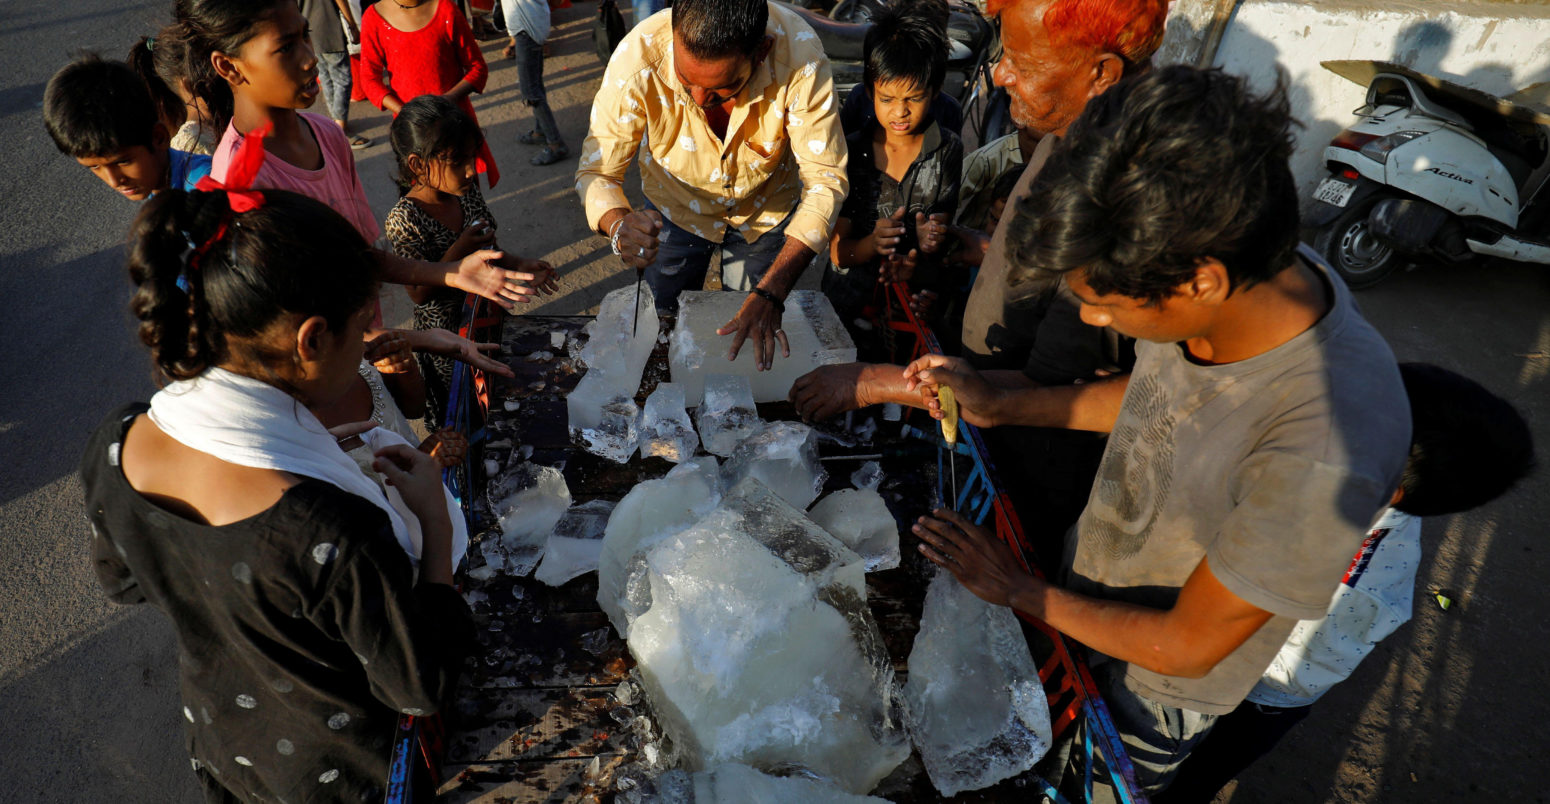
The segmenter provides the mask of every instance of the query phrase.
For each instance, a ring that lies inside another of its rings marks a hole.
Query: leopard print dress
[[[396,254],[404,258],[439,262],[461,233],[450,229],[425,211],[409,197],[399,199],[386,218],[385,233]],[[426,426],[433,431],[441,427],[448,400],[454,363],[453,358],[417,353],[416,357],[426,386]],[[442,328],[458,332],[465,293],[451,288],[437,288],[425,303],[414,305],[413,327],[418,330]],[[483,220],[493,227],[497,226],[476,183],[460,199],[463,229],[477,220]]]

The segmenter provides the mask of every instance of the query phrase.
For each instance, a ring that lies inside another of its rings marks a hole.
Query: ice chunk
[[[909,729],[932,783],[944,797],[989,786],[1031,768],[1048,750],[1052,739],[1049,706],[1019,624],[1009,608],[987,604],[964,588],[949,572],[939,572],[928,588],[920,629],[908,660],[909,676],[904,692],[908,705]]]
[[[555,330],[550,332],[550,340],[551,348],[557,350],[564,348],[567,340],[567,336],[565,332],[560,330]]]
[[[738,374],[750,378],[755,401],[765,402],[785,400],[794,381],[819,365],[855,361],[856,347],[825,296],[820,291],[798,290],[788,294],[782,324],[792,353],[789,358],[776,355],[769,371],[756,371],[753,344],[745,343],[734,362],[725,360],[734,336],[718,336],[715,331],[734,318],[747,296],[723,291],[684,291],[679,298],[679,312],[669,351],[669,363],[673,382],[684,384],[687,403],[692,407],[700,405],[706,373]]]
[[[526,575],[538,564],[553,529],[571,504],[571,496],[562,474],[555,468],[521,461],[509,467],[489,484],[487,491],[490,508],[498,518],[501,534],[500,539],[485,539],[482,549],[488,563],[497,570],[517,575]]]
[[[631,394],[618,393],[603,375],[588,372],[567,397],[571,437],[592,453],[619,463],[627,462],[635,451],[640,438],[639,423],[640,411]]]
[[[796,422],[779,421],[767,424],[739,444],[723,468],[724,485],[731,488],[747,477],[755,477],[793,506],[805,510],[822,490],[827,474],[818,460],[815,436],[811,428]]]
[[[674,383],[660,383],[647,400],[641,422],[640,452],[642,457],[656,456],[679,463],[692,457],[700,440],[685,408],[683,387]]]
[[[570,508],[559,521],[548,541],[543,560],[534,575],[537,580],[552,586],[560,586],[580,575],[597,570],[606,523],[616,503],[605,500],[594,500]]]
[[[666,536],[686,529],[714,509],[720,503],[722,487],[716,458],[703,457],[681,463],[663,478],[638,483],[616,506],[607,523],[599,565],[598,603],[621,636],[627,636],[630,623],[650,606],[650,592],[644,581],[644,555],[646,550]]]
[[[589,337],[579,356],[587,367],[587,372],[567,397],[568,424],[572,437],[591,452],[621,463],[627,461],[638,444],[639,409],[634,401],[660,325],[648,292],[637,301],[634,287],[613,291],[604,298],[597,318],[584,328]]]
[[[739,375],[707,374],[704,378],[703,398],[696,411],[696,419],[702,444],[709,453],[729,458],[737,445],[762,427],[754,402],[751,385],[747,377]]]
[[[850,478],[853,486],[857,489],[868,490],[878,490],[884,476],[879,463],[875,461],[868,461],[853,473]]]
[[[896,522],[880,494],[874,490],[845,489],[834,492],[815,505],[808,515],[812,520],[864,558],[868,572],[895,568],[900,564],[899,535]]]
[[[729,763],[710,771],[691,774],[683,770],[670,771],[652,780],[648,788],[622,793],[618,798],[625,804],[793,804],[886,804],[886,799],[850,794],[816,779],[768,775],[746,765]]]
[[[753,478],[734,487],[721,506],[686,531],[662,539],[647,551],[645,581],[650,587],[650,607],[631,624],[628,645],[638,664],[642,687],[662,729],[682,756],[685,767],[696,771],[730,761],[817,776],[851,793],[866,793],[908,756],[891,663],[866,603],[863,564],[857,556]]]

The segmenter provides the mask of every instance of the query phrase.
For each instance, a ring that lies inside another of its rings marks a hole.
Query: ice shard
[[[677,323],[672,336],[668,358],[673,382],[684,384],[687,403],[692,407],[700,405],[706,374],[738,374],[750,378],[756,402],[785,401],[794,380],[818,366],[856,360],[856,347],[823,292],[796,289],[786,298],[782,324],[791,352],[789,358],[776,354],[770,371],[756,371],[753,344],[745,343],[734,362],[726,359],[734,336],[718,336],[715,331],[734,318],[746,298],[745,294],[720,291],[686,291],[680,294]]]
[[[561,472],[557,468],[525,462],[520,462],[509,466],[489,484],[486,492],[491,509],[498,518],[502,536],[497,540],[487,539],[482,548],[488,564],[498,570],[519,576],[529,574],[540,560],[551,534],[571,503],[571,495]]]
[[[756,409],[751,385],[747,377],[739,375],[707,374],[704,378],[704,396],[696,411],[696,420],[701,441],[706,451],[722,457],[730,457],[736,446],[763,426]]]
[[[560,586],[580,575],[597,570],[606,524],[616,503],[605,500],[594,500],[570,507],[557,524],[547,543],[542,562],[534,574],[535,579],[552,586]]]
[[[755,477],[794,507],[804,511],[820,493],[826,479],[826,472],[818,459],[815,435],[810,427],[796,422],[780,421],[767,424],[740,443],[722,469],[725,486],[731,488],[747,477]]]
[[[887,804],[885,799],[848,793],[816,779],[768,775],[746,765],[728,763],[709,771],[693,773],[679,769],[667,772],[650,781],[647,788],[621,793],[618,798],[621,804],[795,804]]]
[[[868,572],[895,568],[900,564],[899,534],[896,522],[880,494],[874,490],[843,489],[832,493],[816,504],[807,516],[864,558]]]
[[[621,636],[628,636],[631,621],[650,606],[650,591],[645,582],[644,556],[647,550],[663,538],[688,528],[719,505],[722,487],[717,461],[712,457],[701,457],[680,464],[662,478],[638,483],[615,507],[607,523],[599,565],[598,603]]]
[[[909,678],[904,688],[910,732],[934,787],[944,796],[986,787],[1030,769],[1051,747],[1051,726],[1048,702],[1017,619],[1009,608],[988,604],[964,588],[951,574],[940,570],[928,588],[920,629],[908,660]]]
[[[632,623],[627,644],[638,663],[642,687],[660,725],[691,771],[733,762],[824,779],[853,794],[866,793],[909,755],[891,663],[866,603],[863,560],[752,477],[736,486],[715,510],[688,529],[661,539],[646,552],[644,582],[650,586],[649,608]]]
[[[879,463],[875,461],[868,461],[853,473],[850,478],[854,488],[864,490],[878,490],[884,477],[883,472]]]
[[[651,353],[660,325],[648,293],[637,301],[634,287],[614,291],[603,299],[598,316],[583,329],[589,338],[579,355],[588,370],[567,397],[568,424],[572,437],[589,451],[618,462],[626,462],[635,451],[639,438],[639,408],[633,400],[640,387],[642,373]]]
[[[692,458],[700,440],[686,410],[682,386],[675,383],[661,383],[647,399],[640,425],[640,453],[642,457],[657,456],[678,464]]]

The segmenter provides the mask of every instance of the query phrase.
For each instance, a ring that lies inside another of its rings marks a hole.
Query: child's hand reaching
[[[872,232],[874,251],[879,256],[888,257],[893,255],[898,245],[902,240],[905,233],[905,226],[902,220],[906,211],[902,205],[893,215],[886,218],[878,219]]]
[[[448,261],[462,258],[481,249],[492,247],[495,242],[495,233],[493,228],[488,222],[481,220],[476,220],[459,235],[444,257]]]
[[[467,455],[468,441],[464,435],[451,427],[446,427],[430,435],[419,446],[419,450],[433,457],[442,468],[451,468],[460,464]]]
[[[917,250],[911,249],[908,254],[902,255],[895,253],[885,257],[879,268],[878,281],[883,284],[894,282],[908,282],[913,276],[916,266],[918,254]]]
[[[945,242],[949,231],[948,218],[947,213],[935,213],[928,217],[923,213],[916,213],[915,220],[920,253],[932,254],[937,252]]]
[[[506,266],[512,270],[530,274],[534,277],[529,284],[533,290],[544,295],[553,295],[558,292],[558,271],[546,261],[519,257],[508,254],[505,260]]]
[[[406,374],[418,369],[409,340],[400,332],[393,331],[382,334],[368,341],[365,350],[365,357],[381,374]]]

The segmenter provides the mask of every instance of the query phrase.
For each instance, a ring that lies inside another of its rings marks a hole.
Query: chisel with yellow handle
[[[937,387],[937,396],[943,417],[941,421],[941,432],[949,450],[948,458],[951,468],[952,495],[949,507],[957,506],[958,488],[956,472],[955,446],[958,438],[959,422],[959,409],[953,390],[944,384]]]

